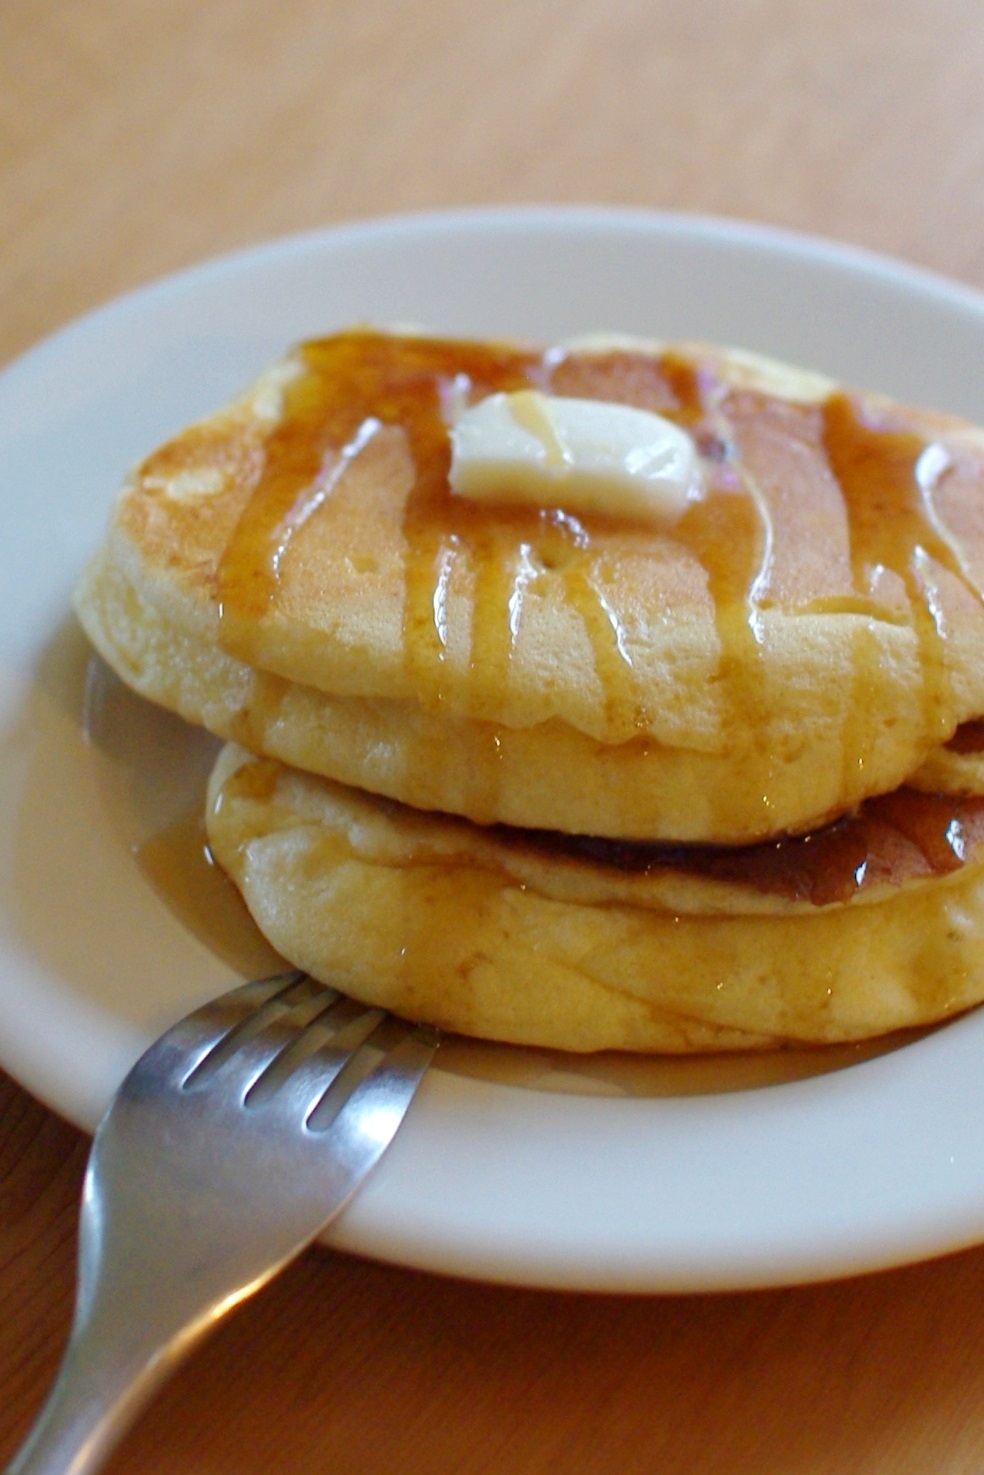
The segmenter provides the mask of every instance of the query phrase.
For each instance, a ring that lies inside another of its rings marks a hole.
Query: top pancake
[[[900,783],[964,721],[984,715],[984,434],[955,420],[842,390],[825,378],[709,346],[609,341],[550,351],[356,331],[301,346],[231,407],[162,447],[137,468],[118,501],[109,538],[79,590],[80,616],[102,652],[137,688],[255,749],[414,805],[510,824],[619,837],[737,842],[808,828]],[[705,491],[673,528],[575,516],[564,510],[478,506],[450,496],[448,422],[460,403],[524,385],[651,408],[687,428],[699,449]]]

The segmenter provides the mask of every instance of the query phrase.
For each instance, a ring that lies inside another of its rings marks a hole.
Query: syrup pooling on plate
[[[494,775],[495,733],[533,600],[551,599],[576,612],[591,652],[607,744],[652,740],[658,717],[635,667],[652,611],[626,606],[619,571],[633,560],[649,565],[658,588],[660,558],[693,568],[711,607],[717,636],[722,733],[751,733],[757,727],[766,611],[841,608],[915,626],[924,670],[927,742],[943,742],[957,724],[942,650],[943,618],[938,568],[968,579],[934,513],[930,481],[946,479],[946,451],[918,435],[878,424],[869,405],[843,394],[809,405],[724,382],[710,355],[696,363],[671,352],[526,350],[365,331],[312,342],[297,350],[298,374],[285,388],[285,413],[266,441],[262,471],[220,563],[221,641],[248,661],[254,625],[275,614],[281,574],[314,519],[332,519],[334,494],[354,466],[384,437],[403,437],[412,470],[402,515],[403,665],[412,698],[424,706],[489,723],[489,769]],[[554,508],[483,506],[450,495],[448,428],[457,408],[493,393],[526,387],[579,398],[594,395],[664,414],[691,434],[700,453],[703,490],[675,526],[665,529]],[[844,731],[845,766],[859,762],[867,740],[864,696],[873,648],[863,620],[857,623],[853,728]]]

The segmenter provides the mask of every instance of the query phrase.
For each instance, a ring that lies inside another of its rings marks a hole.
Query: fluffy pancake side
[[[800,670],[786,671],[785,718],[781,733],[764,713],[730,761],[736,796],[721,799],[723,753],[663,745],[644,737],[607,745],[556,719],[524,729],[426,709],[410,701],[382,697],[336,696],[248,665],[199,632],[199,622],[175,611],[166,583],[149,599],[149,582],[127,543],[114,541],[90,563],[77,594],[84,625],[94,644],[131,688],[219,735],[287,763],[424,809],[461,814],[475,821],[643,839],[750,839],[812,817],[813,824],[837,812],[871,777],[869,762],[851,764],[843,749],[847,734],[836,693],[857,676],[843,649],[830,650],[824,673],[832,700],[826,713],[818,714]],[[921,746],[899,742],[896,731],[914,670],[884,647],[865,687],[871,705],[850,734],[852,742],[880,752],[879,781],[904,776],[923,754]],[[768,800],[748,804],[757,824],[729,823],[747,790]],[[918,703],[911,699],[909,715],[916,731]],[[867,640],[867,630],[859,619],[857,641]]]
[[[362,999],[478,1037],[571,1050],[702,1051],[855,1040],[946,1018],[984,998],[984,798],[953,808],[924,794],[868,817],[862,866],[845,843],[826,873],[854,879],[847,892],[820,903],[806,893],[787,859],[767,879],[768,857],[716,850],[726,869],[671,856],[637,867],[575,842],[483,829],[466,821],[415,811],[228,747],[221,753],[210,783],[207,816],[210,847],[242,892],[262,931],[289,959]],[[800,860],[813,842],[800,840]]]
[[[756,359],[695,346],[601,345],[550,354],[357,333],[303,347],[229,410],[171,442],[138,468],[120,499],[108,541],[80,588],[78,610],[104,656],[139,690],[253,749],[413,805],[518,825],[645,839],[741,841],[813,825],[903,781],[966,720],[984,713],[984,611],[978,590],[984,565],[984,438],[964,424],[841,392],[826,381]],[[463,509],[447,493],[441,396],[547,375],[554,391],[652,406],[693,431],[711,493],[672,530],[572,519],[556,508],[524,513]],[[421,382],[429,399],[424,435],[412,414]],[[352,377],[366,355],[380,359],[368,386]]]

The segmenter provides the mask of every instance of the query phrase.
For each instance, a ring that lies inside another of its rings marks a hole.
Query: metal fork
[[[205,1332],[300,1253],[343,1208],[392,1140],[440,1039],[436,1030],[403,1024],[378,1010],[359,1006],[303,974],[295,973],[238,987],[188,1017],[162,1036],[132,1068],[97,1130],[85,1178],[80,1227],[78,1288],[73,1326],[57,1380],[28,1439],[7,1469],[7,1475],[87,1475],[96,1470],[150,1396]]]

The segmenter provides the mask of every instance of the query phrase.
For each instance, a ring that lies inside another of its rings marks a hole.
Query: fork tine
[[[348,1071],[339,1074],[305,1121],[309,1141],[321,1139],[331,1152],[328,1159],[339,1211],[345,1205],[390,1144],[441,1041],[440,1031],[428,1025],[406,1026],[407,1034],[352,1086]],[[352,1058],[360,1062],[362,1051]]]
[[[208,1086],[216,1076],[221,1076],[223,1089],[243,1100],[259,1079],[284,1051],[290,1049],[308,1030],[320,1025],[326,1037],[334,1033],[351,1011],[352,1005],[335,990],[303,975],[300,983],[277,995],[216,1043],[213,1049],[186,1075],[182,1085],[185,1090],[194,1091]]]
[[[304,1120],[352,1058],[371,1042],[375,1033],[388,1018],[383,1010],[344,997],[324,1013],[311,1020],[276,1053],[271,1044],[266,1065],[245,1094],[244,1105],[254,1110],[282,1091],[288,1091],[296,1119]],[[306,1109],[301,1104],[306,1096],[310,1098]]]
[[[132,1068],[123,1086],[129,1091],[151,1071],[159,1081],[179,1087],[234,1035],[241,1033],[246,1037],[262,1026],[269,1012],[282,1013],[298,990],[316,993],[327,1000],[339,996],[334,991],[308,980],[307,975],[294,971],[241,985],[204,1004],[159,1037]]]
[[[361,1116],[365,1119],[360,1131],[365,1132],[385,1146],[392,1136],[441,1040],[440,1031],[433,1026],[404,1023],[402,1036],[378,1061],[351,1078],[342,1072],[330,1083],[319,1101],[306,1118],[308,1131],[319,1133],[350,1130],[350,1123]],[[352,1063],[365,1059],[361,1051],[352,1057]]]
[[[428,1025],[413,1025],[384,1014],[380,1031],[375,1026],[369,1038],[346,1049],[323,1045],[280,1081],[278,1087],[268,1092],[257,1111],[307,1149],[318,1165],[319,1198],[329,1195],[334,1210],[324,1227],[341,1211],[390,1144],[441,1041],[440,1031]],[[377,1045],[374,1036],[389,1027],[401,1030],[400,1039],[386,1048]]]
[[[274,1000],[283,999],[308,976],[292,968],[288,974],[275,974],[269,978],[259,978],[212,999],[179,1021],[150,1047],[145,1059],[152,1059],[156,1053],[172,1053],[185,1061],[190,1070],[197,1067],[226,1038]]]

